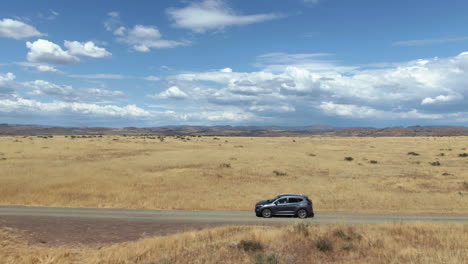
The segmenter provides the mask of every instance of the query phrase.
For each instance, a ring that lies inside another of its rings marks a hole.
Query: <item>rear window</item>
[[[289,198],[289,203],[298,203],[303,201],[303,199],[299,198]]]

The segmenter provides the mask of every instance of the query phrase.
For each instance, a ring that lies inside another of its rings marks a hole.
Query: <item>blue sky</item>
[[[31,1],[16,0],[1,7],[0,15],[0,123],[72,126],[114,126],[215,125],[273,125],[296,126],[315,124],[346,126],[468,125],[468,15],[468,1],[450,1],[301,0],[266,0],[244,1],[222,0],[176,1]]]

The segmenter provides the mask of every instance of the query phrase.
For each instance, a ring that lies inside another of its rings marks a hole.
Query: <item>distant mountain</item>
[[[31,125],[18,125],[0,124],[0,135],[24,136],[29,135],[173,135],[218,136],[247,136],[251,137],[264,136],[326,136],[349,137],[384,137],[421,136],[468,136],[468,128],[464,127],[446,127],[424,126],[378,128],[366,127],[340,128],[323,125],[300,126],[294,127],[272,126],[173,126],[141,128],[137,127],[114,128],[100,127],[62,127]]]

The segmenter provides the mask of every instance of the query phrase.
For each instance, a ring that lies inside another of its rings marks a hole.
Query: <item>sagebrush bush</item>
[[[351,157],[345,157],[344,160],[348,161],[352,161],[355,159]]]
[[[286,176],[289,175],[285,172],[283,172],[275,170],[272,172],[277,176]]]
[[[323,252],[332,251],[333,249],[333,245],[332,241],[327,238],[319,238],[319,239],[315,241],[315,244],[316,248]]]
[[[250,251],[254,251],[252,252],[264,250],[263,249],[263,245],[260,242],[253,240],[242,240],[238,243],[237,247],[247,252]]]

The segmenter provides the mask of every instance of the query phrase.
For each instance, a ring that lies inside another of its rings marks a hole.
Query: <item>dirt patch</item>
[[[175,233],[194,230],[200,230],[206,228],[232,224],[228,222],[212,222],[208,223],[204,222],[184,221],[173,220],[152,222],[153,221],[133,221],[102,219],[74,218],[50,217],[26,216],[0,216],[0,228],[10,228],[20,230],[26,240],[32,244],[43,244],[55,246],[64,245],[78,245],[80,244],[94,247],[98,247],[103,245],[128,241],[137,240],[144,237],[151,236],[165,235]]]

